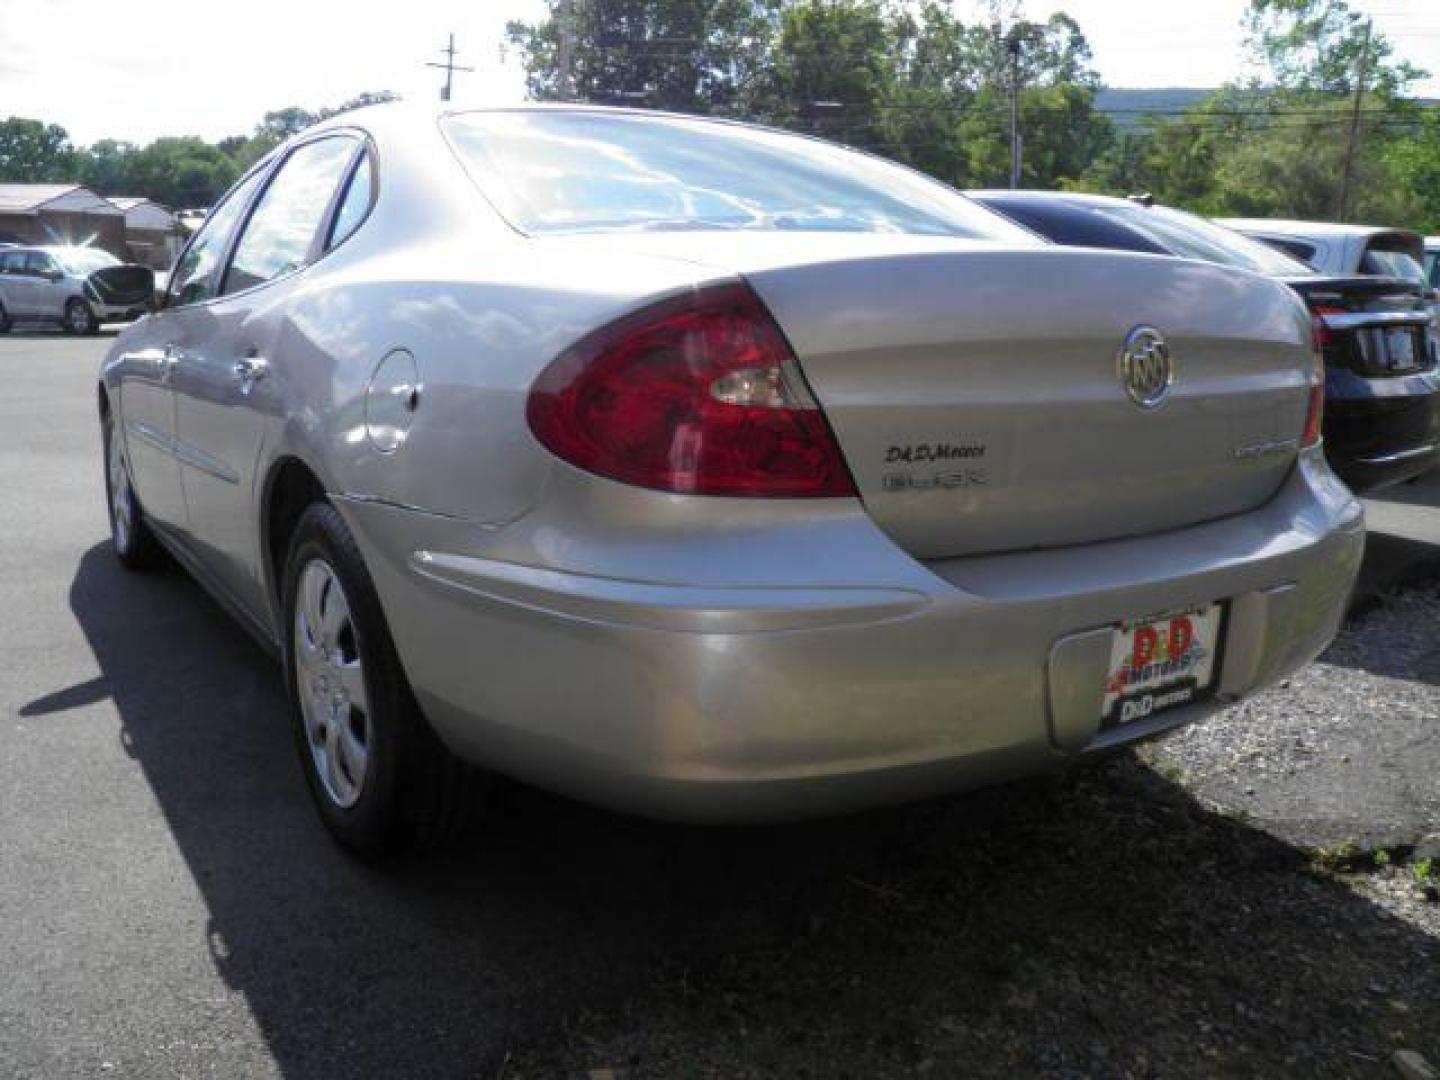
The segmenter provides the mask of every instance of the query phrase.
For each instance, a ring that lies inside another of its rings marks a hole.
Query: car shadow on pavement
[[[34,716],[109,692],[119,713],[123,743],[141,767],[210,912],[206,947],[227,984],[244,996],[283,1076],[560,1076],[598,1067],[636,1076],[718,1075],[1301,1076],[1386,1076],[1383,1060],[1398,1045],[1440,1054],[1440,941],[1310,868],[1305,855],[1196,802],[1184,790],[1126,756],[1099,767],[925,804],[801,826],[693,829],[622,818],[522,789],[510,790],[489,827],[451,853],[370,868],[333,847],[309,805],[292,744],[277,666],[178,570],[142,576],[121,571],[103,544],[82,556],[69,599],[102,671],[100,683],[58,690],[26,707]]]

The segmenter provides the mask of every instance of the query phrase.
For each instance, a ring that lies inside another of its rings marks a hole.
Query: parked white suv
[[[7,247],[0,251],[0,333],[18,322],[56,322],[71,333],[93,333],[102,322],[133,321],[148,310],[154,287],[154,275],[148,268],[122,263],[108,252],[94,247]]]

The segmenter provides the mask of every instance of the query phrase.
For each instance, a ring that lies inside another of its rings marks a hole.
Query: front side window
[[[896,233],[988,239],[1031,247],[1043,241],[944,185],[898,165],[825,142],[749,126],[683,118],[557,110],[476,112],[446,118],[444,129],[470,175],[514,228],[529,234],[686,230],[737,230]]]
[[[209,299],[214,296],[214,273],[228,246],[246,206],[263,178],[263,172],[255,172],[229,194],[215,210],[210,213],[177,264],[170,281],[168,299],[170,305],[184,305]]]
[[[331,137],[302,145],[287,157],[261,197],[245,227],[226,275],[222,292],[228,294],[251,288],[305,267],[318,231],[355,150],[356,142],[348,137]]]

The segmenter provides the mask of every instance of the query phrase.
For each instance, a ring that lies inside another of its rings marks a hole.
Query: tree
[[[537,100],[576,100],[614,104],[629,103],[670,110],[700,113],[733,111],[759,77],[778,18],[780,0],[548,0],[548,17],[534,24],[512,22],[507,29],[508,39],[521,51],[530,95]]]
[[[1394,46],[1382,35],[1367,31],[1367,16],[1352,9],[1345,0],[1251,0],[1244,19],[1247,34],[1246,51],[1251,65],[1263,74],[1251,84],[1314,95],[1343,96],[1353,94],[1363,52],[1366,58],[1366,89],[1388,100],[1402,93],[1412,82],[1428,74],[1406,62],[1394,60]]]
[[[42,182],[65,182],[73,180],[75,152],[64,128],[37,120],[12,117],[0,123],[0,181],[37,183]]]
[[[140,150],[132,143],[110,139],[102,139],[76,155],[80,181],[102,195],[129,195],[135,189],[138,181],[136,173],[136,159]]]
[[[209,206],[234,183],[240,173],[235,161],[216,146],[194,137],[157,139],[138,152],[134,159],[135,192],[172,207]]]

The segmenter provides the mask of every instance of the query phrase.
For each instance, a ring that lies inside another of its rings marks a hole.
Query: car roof
[[[964,194],[979,201],[1013,202],[1018,203],[1027,202],[1040,203],[1051,202],[1082,206],[1105,207],[1121,206],[1132,207],[1140,204],[1128,198],[1085,193],[1049,191],[1030,189],[967,189]]]
[[[1222,224],[1242,231],[1267,233],[1319,240],[1346,240],[1380,235],[1401,234],[1420,238],[1418,234],[1406,228],[1278,219],[1248,218],[1216,218]]]

